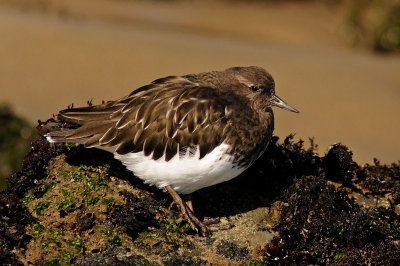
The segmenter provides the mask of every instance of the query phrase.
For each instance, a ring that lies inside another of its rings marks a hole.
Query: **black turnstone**
[[[193,229],[200,227],[202,231],[206,231],[204,224],[195,217],[192,210],[177,194],[188,194],[200,189],[233,179],[250,166],[265,150],[272,136],[274,126],[273,105],[298,113],[296,109],[290,106],[275,95],[275,84],[272,76],[261,67],[250,67],[234,67],[221,71],[213,71],[182,76],[170,76],[156,80],[131,92],[128,96],[101,104],[87,107],[66,109],[59,112],[57,120],[71,127],[48,133],[46,137],[51,142],[74,142],[83,144],[88,148],[99,148],[110,152],[138,177],[146,183],[168,191]]]

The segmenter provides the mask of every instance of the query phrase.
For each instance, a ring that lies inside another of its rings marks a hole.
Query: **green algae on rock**
[[[167,265],[186,264],[193,265],[224,264],[257,265],[299,263],[353,263],[360,260],[360,254],[364,254],[362,261],[383,264],[398,264],[400,232],[396,214],[396,193],[399,182],[399,165],[384,166],[379,164],[360,167],[349,159],[348,148],[339,147],[340,152],[319,158],[312,141],[311,148],[305,149],[302,141],[293,142],[293,136],[289,136],[279,145],[277,137],[255,165],[238,178],[194,193],[196,212],[216,230],[211,236],[201,237],[190,229],[174,207],[169,209],[169,196],[154,187],[148,187],[136,178],[108,153],[75,145],[52,145],[41,139],[34,142],[30,153],[26,156],[23,169],[10,176],[8,189],[0,193],[0,260],[12,264],[30,263],[48,265],[62,264],[87,265],[100,264]],[[360,200],[352,200],[363,197],[392,202],[381,207],[367,206]],[[378,247],[379,253],[371,252]]]

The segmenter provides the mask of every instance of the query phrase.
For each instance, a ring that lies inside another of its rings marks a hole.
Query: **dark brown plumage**
[[[208,169],[204,169],[205,177],[184,179],[190,173],[183,173],[180,179],[174,171],[162,178],[150,173],[145,169],[143,176],[137,175],[147,182],[165,188],[170,192],[175,189],[184,193],[188,193],[203,187],[231,179],[248,167],[264,152],[270,140],[274,127],[274,119],[271,107],[278,106],[294,112],[299,112],[285,103],[275,95],[275,84],[272,76],[260,67],[235,67],[220,71],[214,71],[182,76],[170,76],[156,80],[135,90],[125,97],[99,105],[61,110],[57,118],[62,122],[69,124],[70,129],[50,132],[47,136],[50,141],[57,142],[68,141],[82,143],[87,147],[96,147],[110,150],[119,158],[123,158],[125,164],[136,173],[136,165],[139,159],[132,159],[128,154],[140,154],[144,161],[148,157],[157,162],[161,160],[168,162],[177,156],[188,159],[192,157],[199,162],[219,148],[223,153],[208,157],[216,162],[224,157],[224,161],[214,174],[207,175]],[[223,173],[226,166],[238,169],[233,173]],[[186,215],[189,220],[194,217]],[[192,171],[192,166],[187,170]]]
[[[149,84],[135,90],[126,97],[100,105],[62,110],[58,116],[59,120],[81,126],[71,131],[53,133],[49,135],[56,141],[73,141],[84,143],[86,147],[110,147],[119,145],[116,152],[120,154],[143,151],[147,155],[153,154],[153,159],[158,159],[164,155],[167,161],[177,154],[177,144],[184,150],[199,145],[201,159],[224,141],[232,145],[232,152],[241,163],[247,163],[257,157],[271,137],[273,129],[273,116],[269,99],[275,93],[274,82],[271,76],[261,68],[257,67],[240,68],[234,67],[221,72],[214,71],[194,75],[174,76],[158,79]]]

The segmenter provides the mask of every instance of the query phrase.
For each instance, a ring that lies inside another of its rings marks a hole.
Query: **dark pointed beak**
[[[299,111],[293,107],[286,103],[281,99],[278,96],[274,95],[270,100],[271,105],[279,107],[287,110],[292,112],[299,113]]]

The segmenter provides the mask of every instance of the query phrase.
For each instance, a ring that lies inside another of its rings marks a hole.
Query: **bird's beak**
[[[299,113],[299,111],[293,107],[286,103],[281,99],[277,96],[275,95],[274,94],[270,100],[270,103],[274,106],[276,106],[287,110],[292,112]]]

